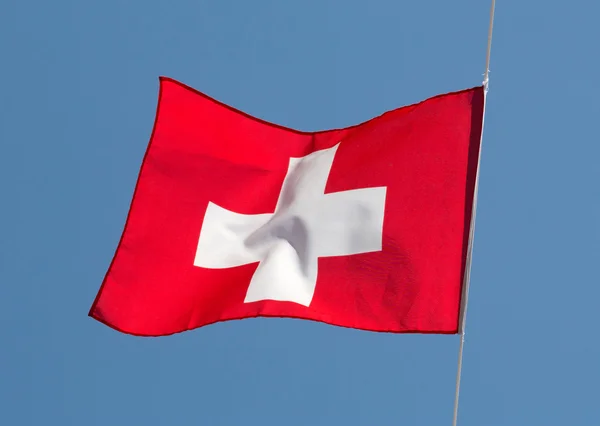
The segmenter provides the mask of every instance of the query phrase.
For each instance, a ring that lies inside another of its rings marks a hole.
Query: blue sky
[[[0,106],[0,325],[0,425],[188,425],[451,425],[458,336],[376,334],[296,320],[260,319],[224,323],[165,338],[151,339],[122,335],[86,317],[118,242],[154,118],[159,74],[173,77],[237,108],[264,119],[301,130],[316,130],[353,125],[388,110],[442,93],[480,84],[484,67],[489,2],[477,0],[400,2],[396,0],[210,1],[4,1],[0,15],[1,89]],[[583,0],[536,2],[498,1],[497,5],[464,364],[459,425],[599,425],[600,344],[598,340],[600,228],[599,108],[597,3]]]

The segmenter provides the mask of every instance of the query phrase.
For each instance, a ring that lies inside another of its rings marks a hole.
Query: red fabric
[[[149,146],[144,158],[124,232],[106,276],[89,315],[121,332],[147,336],[171,334],[226,320],[263,316],[303,318],[351,328],[388,332],[457,333],[462,287],[479,148],[483,107],[483,87],[433,97],[418,104],[393,110],[362,124],[344,129],[309,133],[283,128],[254,118],[218,102],[174,80],[161,78],[157,115]],[[309,308],[290,302],[266,301],[242,303],[257,263],[218,271],[193,266],[203,216],[209,201],[236,212],[248,214],[273,213],[290,157],[301,157],[318,150],[331,147],[341,141],[326,187],[326,193],[369,187],[387,186],[382,252],[319,259],[316,290]]]

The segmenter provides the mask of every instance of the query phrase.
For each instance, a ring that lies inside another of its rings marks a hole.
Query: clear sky
[[[120,236],[154,119],[159,75],[173,77],[235,107],[266,120],[302,130],[318,130],[355,124],[394,108],[437,94],[480,85],[484,66],[489,0],[443,1],[351,0],[40,1],[9,0],[2,2],[0,17],[0,150],[0,425],[277,425],[451,425],[458,343],[458,336],[376,334],[299,320],[257,319],[223,323],[165,338],[151,339],[123,335],[86,317]],[[484,141],[476,237],[460,407],[460,425],[600,425],[599,263],[600,251],[600,139],[597,128],[600,111],[598,3],[587,0],[533,2],[498,0]]]

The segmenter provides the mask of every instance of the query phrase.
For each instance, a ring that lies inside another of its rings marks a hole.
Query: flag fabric
[[[254,317],[284,317],[312,320],[345,327],[381,332],[458,333],[481,132],[484,94],[482,87],[436,96],[413,105],[395,109],[363,123],[343,129],[314,132],[302,132],[265,122],[221,103],[173,79],[161,78],[156,118],[121,239],[89,315],[118,331],[146,337],[177,333],[221,321]]]

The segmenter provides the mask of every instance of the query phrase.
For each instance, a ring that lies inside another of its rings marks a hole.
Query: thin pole
[[[495,8],[495,0],[491,0],[491,4],[486,59],[486,63],[483,83],[484,89],[484,97],[480,146],[474,193],[471,223],[469,234],[468,248],[463,289],[462,305],[462,309],[459,327],[460,338],[456,384],[454,408],[453,426],[457,425],[458,416],[459,398],[462,371],[462,367],[465,337],[465,328],[471,268],[474,237],[479,178],[479,168],[481,156],[481,147],[483,139],[483,131],[485,116],[486,101],[489,82],[489,74],[491,50],[493,27]]]
[[[491,52],[492,38],[494,18],[495,8],[495,0],[492,0],[491,4],[490,13],[490,19],[488,33],[488,37],[486,57],[486,65],[485,69],[484,80],[485,92],[487,93],[488,84],[489,80],[489,73]],[[483,127],[482,130],[483,132]]]

